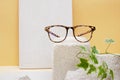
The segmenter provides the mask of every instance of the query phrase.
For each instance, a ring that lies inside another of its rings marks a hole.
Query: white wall
[[[49,40],[47,33],[44,31],[44,27],[49,25],[56,24],[60,24],[70,26],[72,25],[72,0],[19,0],[19,62],[20,68],[51,68],[52,64],[52,60],[53,48],[52,44]]]

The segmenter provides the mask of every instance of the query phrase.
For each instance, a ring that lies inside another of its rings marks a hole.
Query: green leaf
[[[107,73],[105,73],[107,72],[103,73],[101,80],[102,80],[107,77]]]
[[[91,74],[92,72],[96,72],[96,67],[92,64],[89,65],[90,68],[87,73],[87,74]]]
[[[82,46],[79,47],[83,50],[82,51],[86,52],[86,50],[87,52],[86,47]]]
[[[106,39],[105,42],[109,44],[115,42],[113,39]]]
[[[80,58],[80,62],[82,63],[77,64],[77,66],[84,69],[84,70],[88,70],[87,69],[89,65],[88,60],[84,59],[85,58]]]
[[[109,73],[112,78],[112,80],[114,80],[114,74],[112,70],[111,71],[111,68]]]
[[[102,80],[107,77],[107,73],[106,72],[102,66],[99,66],[98,68],[99,72],[98,73],[98,77],[102,78],[100,79]]]
[[[98,70],[99,70],[98,73],[98,77],[102,76],[102,75],[104,71],[101,65],[100,67],[99,65]]]
[[[97,54],[99,53],[97,49],[96,50],[96,46],[92,46],[94,47],[91,47],[92,51],[92,53]]]
[[[103,61],[102,66],[101,64],[98,68],[99,72],[98,70],[98,77],[102,78],[100,79],[102,80],[107,77],[108,65],[104,62]]]
[[[90,59],[94,62],[92,63],[98,64],[98,61],[95,54],[91,52],[90,57]]]

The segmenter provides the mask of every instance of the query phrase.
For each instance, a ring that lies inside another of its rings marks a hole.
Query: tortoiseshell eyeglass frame
[[[85,43],[91,40],[93,32],[97,29],[93,26],[87,25],[78,25],[71,27],[66,26],[62,25],[52,25],[50,26],[45,27],[45,30],[48,34],[49,39],[53,42],[55,43],[59,43],[64,41],[66,39],[68,32],[69,29],[72,29],[73,31],[73,35],[74,37],[78,42]],[[50,38],[50,34],[54,36],[59,38],[60,36],[50,31],[50,27],[51,29],[53,27],[62,27],[66,29],[66,34],[64,39],[60,41],[55,41]],[[75,33],[75,28],[77,28],[78,27],[89,27],[90,29],[90,30],[84,33],[78,35],[76,36],[80,36],[90,33],[91,34],[89,39],[86,41],[81,41],[76,38]]]

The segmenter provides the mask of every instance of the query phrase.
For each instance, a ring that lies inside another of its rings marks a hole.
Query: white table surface
[[[19,67],[14,67],[16,66],[12,67],[14,66],[10,67],[10,66],[7,67],[3,66],[1,67],[0,68],[0,80],[20,80],[20,78],[22,78],[26,76],[27,76],[31,79],[29,80],[52,80],[52,69],[19,69]]]

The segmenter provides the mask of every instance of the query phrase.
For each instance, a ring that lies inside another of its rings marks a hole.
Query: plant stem
[[[77,55],[81,54],[81,50],[79,53],[78,52],[76,56],[79,60],[80,57]]]
[[[110,42],[105,50],[105,53],[108,54],[108,52],[107,51],[111,44]]]

